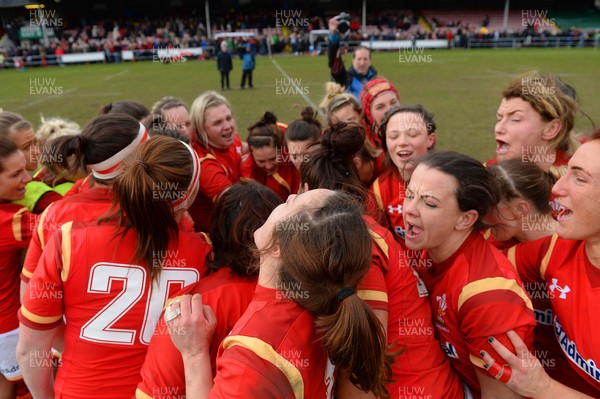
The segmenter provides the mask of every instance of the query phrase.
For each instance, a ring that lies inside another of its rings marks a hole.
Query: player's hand
[[[208,354],[210,345],[217,321],[212,309],[207,305],[203,305],[201,294],[194,294],[193,296],[189,295],[184,296],[170,304],[165,310],[164,317],[173,343],[183,356],[192,356],[205,353]]]
[[[330,33],[333,35],[336,33],[339,23],[339,21],[334,17],[329,20],[328,25]]]
[[[509,330],[506,334],[515,348],[516,354],[514,354],[501,343],[492,337],[490,340],[490,344],[494,349],[508,364],[508,366],[501,366],[495,363],[494,358],[484,351],[482,351],[482,357],[485,363],[486,369],[491,376],[503,382],[510,388],[521,395],[528,397],[536,397],[549,389],[552,380],[545,371],[539,360],[528,349],[524,342],[515,331]]]

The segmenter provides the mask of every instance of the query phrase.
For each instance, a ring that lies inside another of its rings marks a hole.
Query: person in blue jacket
[[[353,95],[360,101],[360,94],[365,83],[377,77],[377,72],[371,63],[370,49],[362,46],[356,47],[353,54],[352,66],[346,71],[341,58],[340,51],[340,35],[337,29],[339,22],[335,17],[329,20],[329,45],[328,58],[333,80],[346,88],[347,92]]]
[[[242,64],[242,68],[243,72],[242,73],[241,88],[244,89],[245,87],[247,77],[248,79],[248,84],[250,88],[253,88],[252,78],[252,74],[255,67],[255,57],[254,52],[250,43],[245,43],[245,52],[241,54]]]

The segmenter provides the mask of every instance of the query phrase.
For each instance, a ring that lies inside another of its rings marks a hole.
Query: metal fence
[[[598,49],[600,45],[600,38],[596,37],[578,38],[560,36],[538,37],[482,38],[465,38],[455,37],[452,48],[515,48],[591,48]],[[53,66],[80,63],[95,63],[100,62],[115,63],[131,61],[144,61],[165,62],[164,57],[157,57],[156,49],[148,49],[110,53],[105,51],[103,57],[85,57],[86,53],[82,53],[80,59],[65,61],[71,54],[66,55],[65,60],[53,54],[44,56],[36,55],[30,55],[23,57],[17,57],[24,67]],[[0,69],[17,67],[14,57],[6,57],[0,60]],[[204,53],[201,57],[195,56],[188,56],[189,60],[198,58],[211,59],[216,48],[209,46],[204,48]],[[327,42],[317,42],[315,50],[319,53],[327,53]],[[356,42],[347,43],[350,51],[362,42]]]
[[[466,45],[467,48],[575,48],[592,47],[596,49],[600,47],[600,37],[590,38],[577,38],[560,36],[538,37],[526,36],[528,37],[492,38],[481,39],[479,38],[467,38]]]

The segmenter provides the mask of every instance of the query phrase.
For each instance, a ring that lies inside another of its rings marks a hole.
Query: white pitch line
[[[121,71],[114,74],[109,75],[104,78],[104,80],[109,80],[115,77],[119,76],[128,72],[129,72],[129,69],[125,69]]]
[[[70,90],[63,91],[63,93],[59,95],[53,96],[44,96],[41,98],[37,100],[32,101],[20,106],[12,108],[12,109],[17,110],[28,108],[32,106],[37,105],[50,100],[57,99],[61,96],[63,95],[72,93],[76,91],[76,89],[68,89]]]
[[[284,77],[286,77],[296,90],[297,90],[296,93],[299,93],[304,99],[307,103],[320,112],[319,108],[318,107],[309,97],[304,94],[303,90],[297,85],[285,71],[275,60],[272,56],[271,61]]]

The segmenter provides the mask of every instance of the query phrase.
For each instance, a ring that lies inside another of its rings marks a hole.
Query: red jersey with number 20
[[[184,287],[197,281],[205,272],[205,258],[210,249],[203,236],[180,232],[177,245],[172,242],[164,253],[159,276],[152,282],[146,265],[131,263],[136,242],[134,231],[130,231],[124,236],[115,236],[115,225],[99,226],[68,221],[47,244],[39,264],[29,283],[19,315],[19,320],[28,327],[39,330],[50,329],[66,321],[64,336],[65,348],[55,382],[55,396],[62,398],[130,398],[134,396],[141,366],[156,324],[167,298]]]

